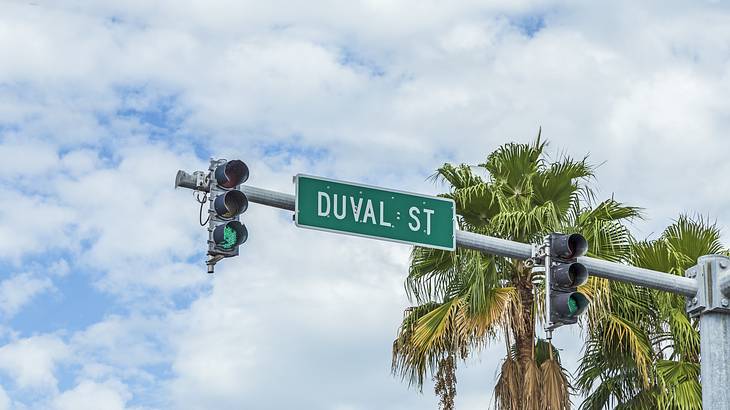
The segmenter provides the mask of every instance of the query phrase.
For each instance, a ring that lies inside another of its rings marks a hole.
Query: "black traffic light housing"
[[[249,170],[246,164],[239,160],[211,160],[208,177],[209,189],[209,220],[208,229],[209,233],[208,246],[208,271],[212,272],[213,266],[217,261],[223,258],[239,255],[239,246],[247,240],[248,232],[244,224],[240,222],[240,215],[248,209],[248,199],[244,193],[239,190],[241,184],[247,181],[249,174]]]
[[[588,249],[588,243],[582,235],[576,233],[570,234],[553,233],[548,236],[549,251],[546,266],[546,303],[549,314],[547,330],[551,330],[564,325],[577,323],[578,317],[586,311],[590,303],[589,299],[576,288],[587,282],[588,274],[586,267],[577,261],[578,257],[585,255]]]

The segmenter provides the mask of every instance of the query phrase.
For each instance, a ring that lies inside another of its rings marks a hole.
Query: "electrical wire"
[[[199,222],[200,226],[204,226],[209,222],[210,218],[210,213],[205,221],[202,221],[203,209],[204,204],[207,202],[208,193],[204,193],[202,199],[201,199],[199,190],[195,192],[195,197],[196,201],[200,203],[199,218]]]

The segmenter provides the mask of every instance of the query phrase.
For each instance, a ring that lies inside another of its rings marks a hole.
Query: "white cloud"
[[[97,370],[103,370],[104,365],[112,366],[111,369],[119,371],[118,377],[128,372],[164,363],[170,359],[163,349],[168,342],[169,331],[163,318],[156,318],[152,316],[144,316],[135,315],[128,317],[110,316],[73,335],[70,339],[70,343],[78,360],[84,363],[91,363],[95,365],[88,369],[93,373]],[[98,376],[103,376],[103,371]]]
[[[178,156],[161,148],[149,147],[130,147],[118,150],[121,162],[116,168],[98,168],[73,179],[60,179],[56,185],[59,202],[75,210],[81,217],[75,223],[77,239],[90,242],[89,249],[83,253],[82,262],[93,268],[108,271],[101,284],[104,289],[112,293],[123,293],[128,290],[150,288],[168,291],[189,287],[200,283],[204,279],[193,273],[190,265],[178,262],[201,250],[196,248],[202,241],[202,232],[196,230],[199,210],[194,206],[180,207],[179,203],[193,204],[189,194],[173,190],[174,170],[185,166],[184,158],[190,160],[189,156]]]
[[[15,315],[21,308],[32,300],[36,296],[53,288],[51,280],[47,278],[39,278],[27,273],[21,273],[0,282],[0,310],[4,319],[7,319]]]
[[[9,410],[11,409],[11,405],[12,403],[4,388],[0,385],[0,410]]]
[[[0,147],[0,172],[4,178],[31,177],[45,174],[57,165],[58,157],[55,148],[52,144],[43,141],[22,139],[17,136],[11,136],[5,139]]]
[[[42,335],[17,340],[0,347],[0,369],[11,377],[20,389],[36,389],[54,392],[57,388],[57,379],[54,373],[59,362],[67,358],[69,354],[68,346],[56,336]]]
[[[129,394],[126,390],[125,386],[117,382],[98,383],[85,380],[72,389],[64,392],[54,399],[52,406],[54,410],[122,410],[126,408],[125,404],[128,399]]]
[[[74,211],[57,203],[52,199],[37,195],[26,195],[0,186],[0,196],[11,205],[0,208],[0,257],[9,258],[17,261],[21,256],[29,254],[39,254],[54,248],[75,248],[74,244],[58,239],[66,237],[66,228],[73,219]]]

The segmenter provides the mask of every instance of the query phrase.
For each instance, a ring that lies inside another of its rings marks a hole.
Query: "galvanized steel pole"
[[[241,190],[247,197],[250,202],[292,211],[295,211],[295,195],[259,188],[247,185],[241,185]]]
[[[730,405],[730,376],[728,369],[730,362],[730,314],[721,312],[707,312],[701,314],[699,323],[700,341],[700,362],[701,366],[700,373],[702,392],[703,410],[727,410]]]

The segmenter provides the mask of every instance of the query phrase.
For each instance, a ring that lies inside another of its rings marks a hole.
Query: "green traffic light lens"
[[[220,246],[225,249],[231,249],[236,245],[238,237],[237,233],[234,229],[227,225],[225,225],[223,233],[223,242]]]
[[[571,296],[568,300],[568,308],[569,312],[571,315],[575,315],[577,313],[578,309],[578,302],[574,296]]]
[[[232,221],[217,226],[213,231],[212,237],[215,247],[223,251],[229,251],[233,250],[238,246],[247,240],[248,234],[247,230],[244,225],[237,221]]]
[[[578,316],[584,313],[587,309],[590,303],[589,299],[586,296],[579,292],[574,292],[567,297],[567,310],[566,314],[572,317]]]

